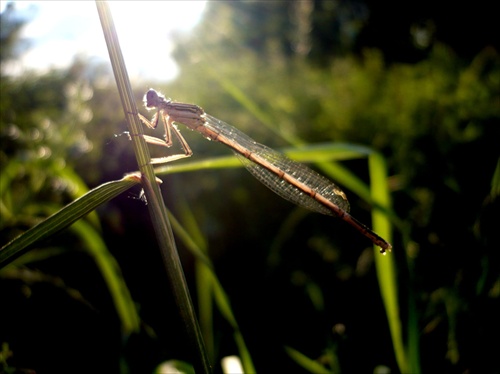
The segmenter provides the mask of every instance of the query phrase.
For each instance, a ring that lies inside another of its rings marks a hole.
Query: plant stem
[[[124,111],[127,119],[136,157],[141,173],[141,177],[144,190],[148,203],[148,207],[166,272],[169,278],[169,285],[172,291],[187,333],[191,345],[195,353],[193,363],[195,371],[199,373],[209,373],[211,370],[200,329],[195,313],[176,247],[166,209],[150,160],[150,154],[143,136],[142,125],[138,117],[138,113],[115,28],[107,2],[96,1],[97,7],[101,22]]]

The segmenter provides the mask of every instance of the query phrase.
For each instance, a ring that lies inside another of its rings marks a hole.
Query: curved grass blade
[[[63,230],[92,211],[100,205],[110,200],[140,182],[140,178],[135,174],[130,174],[122,179],[106,183],[95,188],[66,206],[24,233],[11,241],[0,249],[0,269],[30,249],[30,247],[44,239],[48,238]]]
[[[384,304],[393,343],[393,347],[398,365],[401,372],[408,372],[408,361],[404,341],[399,308],[396,271],[394,256],[374,256],[375,258],[377,276],[382,298]],[[391,223],[388,216],[381,211],[378,206],[390,210],[390,195],[387,183],[387,169],[385,161],[382,155],[376,152],[372,152],[368,159],[371,184],[371,194],[373,201],[377,204],[372,213],[373,228],[386,237],[391,241]]]
[[[285,346],[285,350],[288,355],[299,365],[305,369],[310,373],[319,374],[330,374],[333,373],[318,362],[308,357],[302,353],[288,346]]]
[[[134,332],[138,332],[140,328],[140,320],[133,300],[123,278],[120,267],[116,260],[108,250],[100,234],[89,224],[86,221],[80,220],[71,227],[71,230],[76,231],[85,242],[85,248],[95,262],[106,284],[112,298],[116,311],[121,321],[122,333],[128,335]]]
[[[206,241],[200,231],[194,218],[188,208],[183,205],[183,224],[180,224],[174,216],[169,212],[169,216],[173,229],[179,238],[193,254],[198,261],[196,265],[197,282],[200,322],[208,346],[211,353],[215,350],[212,331],[212,300],[214,300],[219,311],[230,325],[233,329],[234,338],[236,343],[245,372],[250,373],[256,372],[249,352],[231,307],[230,299],[219,281],[211,263],[206,254],[208,250]]]

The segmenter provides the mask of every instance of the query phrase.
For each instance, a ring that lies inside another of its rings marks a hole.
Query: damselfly
[[[230,147],[250,172],[261,182],[282,197],[296,204],[320,213],[337,217],[345,221],[382,249],[379,251],[384,254],[392,248],[391,244],[349,214],[349,204],[345,193],[332,182],[303,164],[293,161],[282,154],[264,145],[258,143],[239,130],[220,120],[205,113],[203,109],[196,105],[174,102],[166,98],[151,88],[145,95],[144,100],[146,108],[157,110],[151,121],[139,114],[141,121],[150,128],[156,128],[161,116],[165,129],[164,140],[145,135],[146,142],[169,147],[172,145],[172,132],[178,139],[185,153],[152,159],[151,162],[155,164],[167,162],[192,155],[192,151],[174,123],[181,123],[191,129],[200,133],[208,139],[222,143]]]

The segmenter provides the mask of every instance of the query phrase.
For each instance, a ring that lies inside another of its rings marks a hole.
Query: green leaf
[[[395,263],[394,256],[389,255],[385,256],[376,255],[375,260],[377,275],[380,289],[386,312],[397,362],[401,372],[408,372],[408,360],[405,349],[398,300],[397,280],[395,268]],[[380,235],[390,242],[392,241],[391,224],[388,215],[383,212],[380,208],[390,212],[390,194],[388,189],[387,176],[387,169],[385,161],[382,155],[376,152],[372,152],[369,157],[369,167],[371,183],[371,196],[377,207],[372,212],[373,229]]]
[[[322,365],[316,361],[310,358],[298,351],[290,347],[286,346],[285,349],[288,355],[298,364],[305,369],[311,373],[318,374],[329,374],[332,372],[326,368]]]
[[[120,268],[116,260],[108,250],[101,236],[93,227],[81,219],[70,228],[78,234],[85,242],[85,247],[96,263],[111,295],[118,315],[121,321],[122,332],[128,335],[134,332],[138,332],[140,328],[140,320],[135,305],[123,278]]]
[[[495,198],[500,195],[500,157],[497,162],[497,165],[495,169],[491,184],[491,195],[494,199]]]
[[[203,237],[194,217],[186,205],[182,205],[181,208],[183,219],[183,224],[179,223],[175,217],[169,212],[169,216],[173,229],[178,237],[194,255],[197,260],[196,268],[199,309],[201,328],[204,333],[204,337],[207,342],[208,352],[214,352],[212,310],[214,299],[220,313],[221,313],[233,329],[234,338],[237,345],[244,370],[249,373],[255,372],[253,362],[231,307],[231,303],[228,296],[217,277],[212,264],[206,254],[208,250],[206,241]]]
[[[31,248],[35,244],[65,229],[79,219],[83,217],[92,211],[100,205],[110,200],[140,182],[140,178],[135,174],[131,174],[120,180],[106,183],[95,188],[30,229],[13,240],[0,249],[0,269]]]

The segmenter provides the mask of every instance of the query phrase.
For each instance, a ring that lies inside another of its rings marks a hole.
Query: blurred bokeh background
[[[483,0],[472,3],[341,1],[300,1],[254,2],[112,2],[112,8],[138,104],[150,86],[179,101],[198,104],[210,114],[234,125],[260,142],[277,149],[290,145],[286,139],[300,139],[309,144],[333,142],[365,145],[383,154],[387,163],[394,218],[393,236],[403,336],[419,343],[408,354],[421,372],[460,373],[497,373],[500,329],[499,187],[500,127],[500,69],[498,24],[494,3]],[[181,222],[194,218],[207,246],[218,276],[227,294],[258,372],[305,372],[284,349],[290,346],[339,373],[399,372],[377,279],[371,244],[340,222],[293,206],[270,192],[242,168],[162,175],[166,204]],[[0,341],[2,345],[2,368],[32,369],[38,373],[75,372],[148,372],[167,359],[192,360],[166,282],[148,212],[137,188],[106,204],[76,226],[31,251],[0,272]],[[93,2],[2,2],[0,24],[0,246],[89,190],[137,169],[129,140],[120,134],[127,129]],[[141,320],[141,330],[125,334],[103,275],[92,254],[96,247],[108,252],[119,267]],[[238,353],[231,328],[220,314],[214,313],[215,359]],[[227,149],[179,126],[198,159],[230,154]],[[343,185],[354,216],[370,225],[370,205]],[[194,296],[197,292],[193,257],[180,240],[178,246]],[[369,178],[366,160],[348,160],[342,165],[366,182]]]

